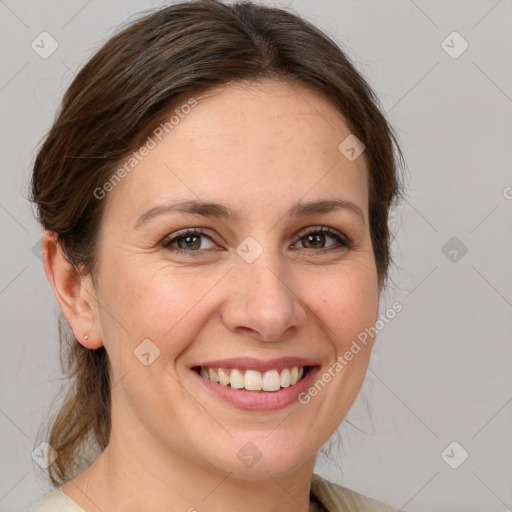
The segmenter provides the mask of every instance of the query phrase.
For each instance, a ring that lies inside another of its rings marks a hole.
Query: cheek
[[[356,339],[361,332],[374,324],[378,316],[379,298],[378,285],[375,273],[362,266],[351,266],[350,268],[337,272],[331,272],[328,278],[315,280],[314,292],[310,296],[309,303],[314,305],[316,316],[322,320],[326,327],[326,333],[334,342],[338,351],[345,350],[346,344],[350,345],[351,341]]]
[[[206,272],[199,274],[196,269],[178,269],[165,266],[151,268],[134,262],[117,267],[109,278],[111,285],[107,301],[112,307],[117,323],[107,318],[107,322],[113,325],[118,337],[129,338],[129,343],[137,346],[143,339],[152,339],[162,352],[180,353],[194,337],[196,331],[201,329],[211,311],[206,307],[211,301],[205,296],[210,289],[212,298],[215,294],[214,289],[220,278],[218,272]]]

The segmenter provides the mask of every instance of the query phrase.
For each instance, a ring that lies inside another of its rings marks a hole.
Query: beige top
[[[314,473],[312,479],[311,490],[311,494],[325,507],[328,512],[399,512],[397,509],[331,482]],[[79,506],[68,496],[59,487],[49,493],[40,501],[30,508],[28,512],[86,512]]]

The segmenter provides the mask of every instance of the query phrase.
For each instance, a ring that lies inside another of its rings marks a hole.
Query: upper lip
[[[296,367],[316,366],[320,364],[317,360],[295,357],[284,357],[267,360],[263,360],[255,358],[241,357],[235,357],[219,360],[207,361],[192,365],[191,368],[199,367],[220,368],[229,368],[253,370],[262,372],[275,369],[280,370],[286,368]]]

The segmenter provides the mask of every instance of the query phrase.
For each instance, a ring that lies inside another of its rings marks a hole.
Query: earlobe
[[[61,309],[73,331],[76,339],[84,346],[91,349],[99,348],[103,343],[99,327],[99,322],[95,292],[90,276],[82,276],[76,268],[66,257],[62,247],[57,241],[56,233],[46,230],[42,234],[42,245],[44,260],[44,267],[46,275]]]

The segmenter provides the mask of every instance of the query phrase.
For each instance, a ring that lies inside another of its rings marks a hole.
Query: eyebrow
[[[168,204],[164,204],[153,207],[142,213],[134,225],[134,229],[137,229],[154,217],[169,213],[178,212],[190,213],[207,217],[236,220],[240,218],[239,212],[222,203],[218,203],[195,200],[185,200]],[[365,224],[365,217],[361,209],[356,204],[349,200],[345,199],[327,199],[308,202],[297,201],[288,211],[288,215],[292,217],[304,217],[317,214],[325,214],[338,209],[348,210],[357,214]]]

